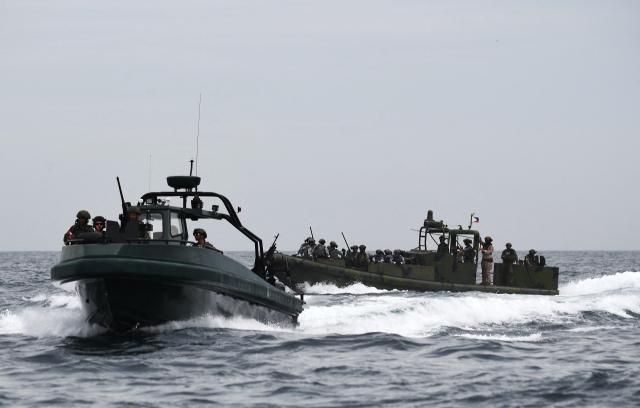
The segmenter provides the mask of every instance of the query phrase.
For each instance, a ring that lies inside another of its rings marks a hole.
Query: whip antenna
[[[151,169],[152,155],[150,151],[149,156],[148,173],[148,191],[151,191]]]
[[[196,148],[195,166],[196,170],[196,177],[198,173],[198,167],[199,145],[200,125],[201,113],[201,109],[202,95],[200,92],[199,96],[198,111],[197,129]]]

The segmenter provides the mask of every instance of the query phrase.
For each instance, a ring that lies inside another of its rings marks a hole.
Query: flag
[[[475,216],[473,218],[473,223],[479,223],[479,217]]]

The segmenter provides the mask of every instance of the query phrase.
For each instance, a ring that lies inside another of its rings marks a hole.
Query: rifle
[[[350,247],[343,232],[341,232],[343,238],[345,243],[348,250],[350,250]]]

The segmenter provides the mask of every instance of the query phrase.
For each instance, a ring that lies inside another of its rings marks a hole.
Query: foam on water
[[[311,285],[305,282],[303,286],[304,292],[308,294],[361,294],[386,293],[397,292],[397,290],[383,290],[364,285],[363,283],[357,283],[341,288],[328,283],[319,283]]]
[[[29,300],[33,302],[41,302],[40,306],[29,306],[15,311],[5,310],[0,313],[0,335],[15,334],[37,337],[65,337],[69,336],[88,337],[106,331],[98,326],[87,324],[77,296],[69,294],[58,294],[49,296],[37,295]]]
[[[180,322],[173,322],[146,330],[160,332],[192,327],[219,328],[259,331],[291,331],[302,335],[359,334],[374,332],[392,333],[407,337],[422,338],[445,332],[452,328],[480,332],[461,335],[469,338],[506,341],[539,341],[538,337],[504,335],[518,325],[534,323],[572,324],[574,330],[588,330],[592,326],[583,312],[603,312],[623,318],[634,318],[629,312],[640,315],[640,272],[625,272],[567,283],[561,287],[559,296],[510,295],[474,292],[460,293],[419,293],[396,291],[381,291],[358,284],[343,288],[325,284],[309,286],[312,291],[329,295],[307,295],[304,313],[299,316],[300,326],[294,329],[261,323],[252,319],[235,317],[207,316]],[[92,336],[104,330],[86,323],[77,295],[70,293],[60,293],[49,295],[39,293],[25,300],[33,304],[14,310],[6,310],[0,313],[0,334],[19,334],[38,337]],[[487,336],[487,330],[497,333]]]

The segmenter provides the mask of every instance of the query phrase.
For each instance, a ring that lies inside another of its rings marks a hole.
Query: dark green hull
[[[557,285],[558,269],[551,267],[532,267],[527,271],[528,281],[522,279],[524,265],[516,265],[514,283],[522,286],[479,285],[475,283],[476,267],[474,263],[456,263],[454,257],[445,255],[429,264],[407,264],[399,265],[383,263],[370,263],[365,267],[346,267],[344,261],[324,259],[315,261],[276,253],[272,269],[281,281],[300,287],[304,283],[314,284],[326,282],[342,287],[358,282],[380,289],[388,290],[437,291],[449,291],[453,292],[476,291],[495,293],[558,295]],[[500,264],[496,264],[496,271],[502,271]],[[425,258],[434,254],[424,253]]]
[[[51,269],[51,279],[63,283],[74,281],[89,321],[117,331],[198,317],[208,313],[225,316],[245,316],[268,322],[294,322],[302,309],[302,301],[269,284],[240,263],[214,251],[200,248],[160,243],[142,244],[102,244],[74,245],[63,248],[61,261]]]

